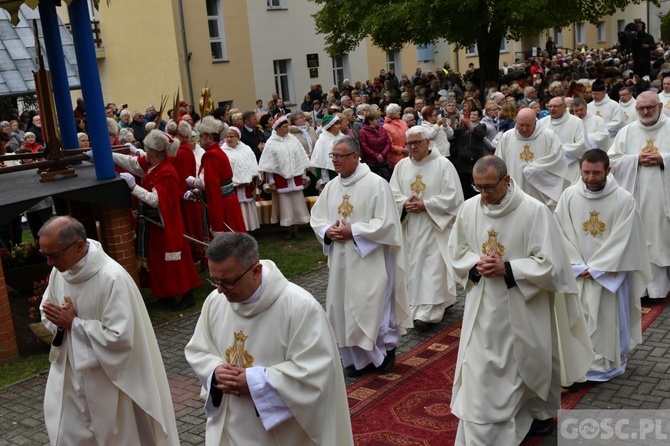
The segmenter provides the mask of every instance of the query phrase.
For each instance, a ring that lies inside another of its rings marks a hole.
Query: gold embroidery
[[[350,195],[347,194],[343,195],[343,200],[341,204],[337,207],[338,214],[343,218],[345,219],[351,216],[354,210],[354,209],[353,205],[349,202]]]
[[[496,254],[500,256],[504,256],[505,250],[505,246],[499,243],[497,238],[498,234],[495,230],[489,230],[488,233],[488,240],[482,244],[482,254]]]
[[[524,145],[523,147],[523,151],[521,152],[519,156],[522,161],[526,163],[533,161],[534,157],[534,152],[531,151],[529,145]]]
[[[595,115],[597,116],[602,117],[602,116],[599,110],[597,111],[596,111]]]
[[[239,332],[234,332],[235,341],[231,347],[225,350],[226,360],[231,365],[244,368],[253,367],[254,357],[245,351],[245,343],[247,336],[241,331]]]
[[[669,101],[665,103],[664,108],[666,109],[670,109],[670,101]]]
[[[629,120],[629,116],[625,111],[624,113],[624,117],[626,122]]]
[[[416,174],[415,181],[410,184],[410,189],[414,195],[419,196],[424,192],[425,192],[427,188],[426,184],[422,181],[423,176],[420,174]]]
[[[66,296],[64,299],[64,301],[68,304],[72,304],[72,300],[70,296]]]
[[[595,237],[603,233],[606,229],[606,224],[599,220],[599,213],[596,211],[589,211],[590,216],[589,219],[583,223],[583,229],[586,234],[591,234],[591,236]]]
[[[659,149],[655,146],[653,137],[647,140],[647,145],[641,149],[641,152],[648,152],[659,153]]]

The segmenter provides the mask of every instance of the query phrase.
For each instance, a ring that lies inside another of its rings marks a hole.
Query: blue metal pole
[[[69,91],[69,87],[59,27],[57,12],[53,0],[41,1],[38,5],[47,58],[49,65],[49,70],[52,86],[61,139],[61,146],[65,149],[73,149],[79,147],[74,116]]]
[[[84,102],[86,106],[87,122],[89,130],[89,135],[94,155],[96,176],[99,181],[116,177],[109,138],[100,78],[91,27],[88,5],[86,0],[73,0],[68,8],[82,89]]]

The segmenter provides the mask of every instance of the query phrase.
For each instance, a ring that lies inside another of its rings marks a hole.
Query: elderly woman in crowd
[[[364,123],[359,132],[359,142],[361,150],[361,160],[366,163],[372,172],[389,181],[391,176],[390,168],[388,166],[388,157],[391,152],[391,142],[388,134],[384,128],[380,124],[380,119],[381,113],[377,107],[369,107],[366,111],[364,117]]]
[[[119,128],[125,128],[129,127],[131,123],[132,115],[131,111],[128,109],[123,109],[120,113],[119,117],[119,121],[118,124]]]
[[[386,115],[383,127],[385,131],[389,134],[392,149],[388,156],[389,169],[392,171],[396,163],[408,156],[409,150],[405,147],[406,137],[405,133],[408,128],[407,124],[400,117],[400,106],[396,104],[389,104],[386,108]]]
[[[341,125],[339,117],[335,115],[326,115],[322,121],[322,131],[315,145],[311,160],[311,166],[317,170],[317,184],[316,186],[319,191],[324,187],[326,183],[337,176],[332,160],[330,156],[335,141],[338,137],[342,136],[340,132]]]
[[[485,106],[484,115],[481,122],[486,125],[486,139],[490,145],[489,149],[494,149],[497,144],[499,138],[503,133],[499,131],[499,121],[498,116],[500,111],[500,107],[495,101],[488,101]]]
[[[289,134],[289,123],[287,117],[283,116],[275,121],[272,135],[266,144],[259,161],[258,170],[266,175],[264,188],[272,191],[273,218],[278,218],[280,226],[287,228],[284,240],[288,240],[292,237],[300,238],[299,225],[309,223],[310,217],[302,190],[308,179],[306,172],[310,162],[302,146],[296,138]]]
[[[241,137],[241,131],[235,127],[231,127],[225,138],[225,140],[221,147],[228,157],[233,171],[233,182],[247,231],[253,231],[260,227],[256,205],[257,186],[259,178],[258,165],[255,155],[249,146],[240,141]]]
[[[430,144],[430,150],[437,150],[441,155],[446,157],[450,155],[450,148],[449,137],[454,137],[454,131],[449,125],[446,118],[438,118],[437,111],[434,106],[427,106],[423,108],[421,112],[423,120],[422,125],[424,128],[423,134],[428,136],[431,141]]]
[[[314,146],[317,140],[317,135],[313,128],[307,124],[306,113],[301,111],[297,111],[290,114],[288,117],[290,123],[289,132],[292,135],[297,138],[303,147],[308,157],[310,157],[314,149]]]
[[[90,143],[89,136],[85,133],[81,132],[77,134],[79,148],[90,148]]]

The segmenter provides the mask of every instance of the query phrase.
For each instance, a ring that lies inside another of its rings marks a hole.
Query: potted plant
[[[41,277],[50,272],[51,267],[48,266],[46,259],[39,253],[39,246],[36,241],[33,242],[26,242],[15,245],[10,252],[4,248],[0,248],[0,258],[2,262],[6,284],[10,287],[24,294],[28,294],[32,292],[35,279]]]
[[[34,295],[29,298],[29,306],[28,311],[31,322],[29,326],[30,330],[42,341],[48,344],[51,344],[53,339],[53,334],[45,327],[41,321],[40,306],[43,295],[48,285],[49,279],[49,275],[47,275],[42,279],[34,282],[33,287]]]

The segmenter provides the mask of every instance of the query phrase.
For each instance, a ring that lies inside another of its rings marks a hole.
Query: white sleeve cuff
[[[84,321],[77,317],[74,318],[70,331],[70,334],[72,338],[72,357],[74,369],[79,371],[99,365],[99,362],[86,333],[84,325]]]
[[[294,416],[270,381],[265,367],[252,367],[246,369],[247,382],[251,396],[264,428],[268,431]]]
[[[364,258],[371,253],[381,245],[377,243],[369,240],[358,234],[356,230],[354,225],[351,226],[352,234],[353,238],[355,242],[354,248],[359,255]]]

